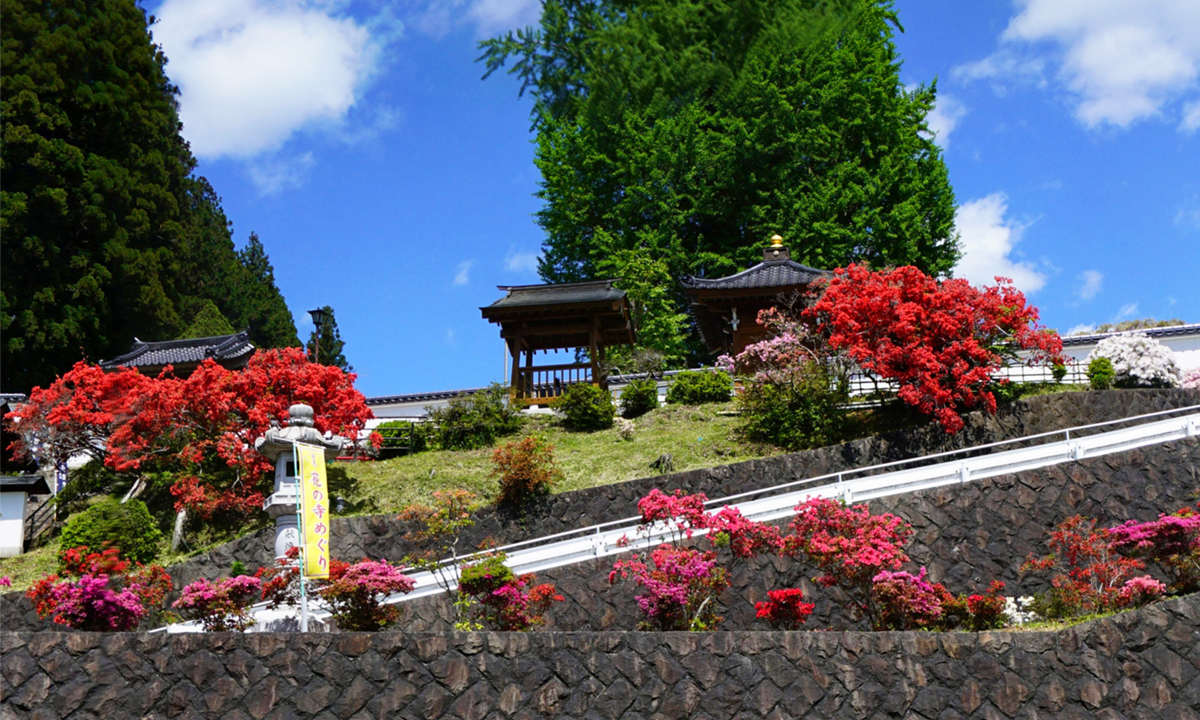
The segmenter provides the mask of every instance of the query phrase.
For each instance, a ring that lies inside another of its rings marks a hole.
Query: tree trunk
[[[171,552],[177,552],[183,542],[183,532],[187,517],[187,511],[184,509],[177,512],[171,542]]]

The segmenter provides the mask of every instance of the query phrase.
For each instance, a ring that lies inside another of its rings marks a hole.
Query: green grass
[[[553,443],[556,458],[564,474],[564,480],[553,488],[553,492],[564,492],[632,480],[657,474],[650,464],[662,454],[671,454],[675,471],[715,466],[780,454],[779,448],[746,445],[733,434],[738,418],[720,412],[732,409],[731,404],[697,406],[665,406],[636,419],[634,440],[621,441],[615,429],[586,433],[568,431],[548,415],[530,418],[521,432],[503,441],[514,440],[529,435],[539,435]],[[348,474],[344,493],[359,512],[395,512],[412,503],[429,503],[435,490],[464,488],[488,500],[497,493],[496,481],[491,476],[491,448],[472,451],[431,451],[385,461],[339,465]]]
[[[12,588],[5,588],[3,592],[27,589],[36,581],[49,574],[56,572],[58,568],[58,560],[59,542],[56,538],[50,542],[29,552],[17,556],[0,559],[0,576],[8,576],[12,584]]]

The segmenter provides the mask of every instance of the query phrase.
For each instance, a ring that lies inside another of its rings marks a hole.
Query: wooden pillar
[[[521,398],[520,375],[520,357],[519,340],[515,339],[509,339],[505,341],[512,358],[512,364],[510,384],[510,389],[513,399]]]
[[[522,381],[524,388],[524,398],[534,398],[536,390],[532,372],[526,372]],[[528,370],[533,367],[533,357],[534,353],[533,349],[527,348],[525,352],[525,368]]]

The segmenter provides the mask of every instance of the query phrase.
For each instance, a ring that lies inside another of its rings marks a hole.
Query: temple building
[[[207,358],[211,358],[225,368],[232,370],[244,369],[256,349],[250,341],[247,329],[231,335],[152,342],[146,342],[136,338],[129,352],[120,356],[98,363],[104,370],[113,370],[122,367],[134,368],[144,375],[157,376],[166,365],[173,365],[175,377],[186,377]]]
[[[613,279],[587,282],[499,287],[506,295],[488,306],[480,308],[484,319],[499,325],[512,359],[511,386],[514,401],[529,405],[545,404],[562,394],[566,386],[578,382],[591,382],[608,389],[604,368],[605,348],[613,346],[634,344],[634,329],[625,292],[615,287]],[[534,366],[534,356],[537,351],[573,350],[586,349],[588,362]]]
[[[690,308],[697,327],[709,351],[714,355],[740,353],[745,347],[766,337],[766,330],[756,321],[760,311],[772,306],[791,305],[800,302],[809,285],[816,280],[832,276],[831,272],[806,266],[791,260],[789,249],[782,244],[782,237],[774,235],[771,246],[764,250],[763,261],[735,275],[715,279],[692,277],[684,278],[681,282],[690,301]]]

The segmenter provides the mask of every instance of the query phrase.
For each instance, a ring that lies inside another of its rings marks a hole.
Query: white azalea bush
[[[1109,337],[1102,340],[1086,359],[1086,363],[1097,357],[1105,357],[1112,363],[1115,374],[1113,381],[1114,387],[1174,387],[1180,385],[1182,377],[1171,350],[1143,333],[1129,333]]]

